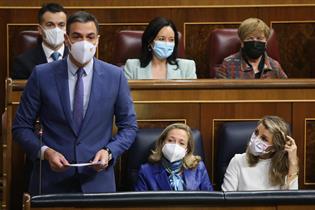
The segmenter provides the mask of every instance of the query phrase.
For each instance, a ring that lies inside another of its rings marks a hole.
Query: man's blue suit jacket
[[[152,164],[148,163],[142,165],[139,172],[137,182],[133,188],[137,191],[171,191],[172,189],[168,178],[168,174],[164,167],[160,163]],[[203,191],[213,191],[213,188],[208,176],[208,174],[204,164],[201,160],[198,165],[195,169],[184,169],[183,174],[183,179],[185,183],[185,190],[190,191],[200,190]]]
[[[136,134],[137,126],[135,113],[127,81],[122,70],[115,66],[101,61],[94,58],[92,86],[88,106],[80,132],[76,132],[73,122],[70,105],[68,79],[67,63],[67,59],[46,64],[39,65],[35,67],[28,81],[23,93],[16,115],[13,126],[13,136],[16,141],[20,143],[30,158],[34,160],[38,159],[40,149],[43,144],[63,154],[70,163],[83,163],[91,161],[98,151],[106,147],[111,150],[113,157],[112,162],[127,149],[133,142]],[[42,162],[42,177],[41,186],[42,193],[59,193],[71,191],[71,186],[68,185],[69,181],[79,174],[81,189],[84,193],[101,192],[112,192],[116,190],[113,163],[105,171],[97,172],[90,167],[70,168],[63,172],[55,172],[51,170],[48,161],[42,161]],[[39,176],[39,164],[35,164],[31,177],[30,184],[30,190],[31,194],[38,194]],[[34,131],[34,125],[37,118],[39,118],[43,131],[42,145],[38,137]],[[118,129],[117,134],[112,137],[113,123],[113,119]]]

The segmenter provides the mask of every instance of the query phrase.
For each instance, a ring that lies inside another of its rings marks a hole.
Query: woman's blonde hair
[[[265,38],[268,39],[270,35],[270,29],[261,19],[255,18],[248,18],[241,23],[238,29],[238,34],[241,41],[243,41],[251,35],[262,34],[264,34]]]
[[[183,159],[183,164],[184,168],[189,169],[196,168],[198,164],[202,157],[193,155],[194,147],[194,141],[192,136],[192,132],[190,128],[190,127],[185,124],[179,123],[175,123],[168,126],[163,130],[161,134],[157,140],[155,145],[155,149],[151,151],[153,153],[148,157],[149,162],[154,163],[160,162],[163,155],[162,153],[162,149],[164,145],[164,142],[169,132],[174,129],[180,129],[186,131],[188,137],[188,141],[186,154],[184,158]]]
[[[289,167],[288,159],[288,155],[285,149],[285,145],[288,140],[287,137],[289,134],[289,127],[287,123],[281,118],[277,116],[266,116],[258,122],[258,125],[262,124],[272,135],[272,148],[271,152],[273,153],[271,159],[271,165],[269,171],[269,177],[270,181],[273,186],[278,185],[284,186],[285,182],[285,178],[288,173]],[[250,153],[247,147],[247,159],[250,166],[255,166],[259,160],[259,156],[255,156]]]

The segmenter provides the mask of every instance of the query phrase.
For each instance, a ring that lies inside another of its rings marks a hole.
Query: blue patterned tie
[[[85,72],[83,68],[79,68],[77,71],[77,79],[75,87],[74,97],[73,104],[73,116],[75,127],[77,130],[77,132],[79,132],[81,127],[81,122],[82,124],[84,114],[83,105],[84,86],[82,77],[84,73]]]
[[[51,56],[54,61],[58,60],[58,59],[60,55],[60,53],[58,52],[53,52],[51,55]]]

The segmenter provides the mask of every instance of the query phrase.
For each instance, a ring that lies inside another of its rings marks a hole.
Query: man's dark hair
[[[99,31],[99,26],[98,21],[95,16],[87,12],[83,11],[79,11],[69,16],[69,17],[67,21],[67,27],[66,25],[67,34],[69,34],[70,30],[71,23],[72,24],[77,22],[81,23],[94,22],[95,25],[97,30],[97,34]]]
[[[42,22],[42,18],[44,14],[44,13],[48,12],[55,13],[62,12],[66,14],[66,12],[63,6],[59,4],[55,3],[46,3],[48,4],[43,4],[41,8],[38,13],[38,23],[41,23]]]

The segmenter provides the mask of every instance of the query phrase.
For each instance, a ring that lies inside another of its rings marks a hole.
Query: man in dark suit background
[[[13,68],[11,72],[11,77],[14,79],[28,79],[34,67],[39,64],[46,63],[61,59],[67,55],[68,51],[64,44],[64,35],[66,31],[66,13],[64,9],[61,5],[54,3],[50,3],[48,4],[44,4],[38,13],[38,30],[42,38],[42,42],[35,47],[21,54],[16,57],[13,64]]]
[[[99,29],[97,20],[94,16],[86,12],[79,11],[70,16],[67,22],[67,30],[66,43],[70,50],[69,56],[65,59],[45,64],[37,65],[34,69],[23,92],[13,125],[13,137],[23,148],[34,163],[29,189],[32,195],[38,194],[65,193],[77,192],[82,193],[112,192],[116,191],[113,165],[118,157],[132,144],[136,135],[137,127],[136,118],[127,80],[122,70],[118,67],[99,60],[94,57],[99,40]],[[42,141],[36,136],[34,125],[38,117],[43,129]],[[90,162],[94,165],[90,166],[80,167],[69,164],[86,163]],[[118,129],[117,134],[113,136],[113,119]]]

